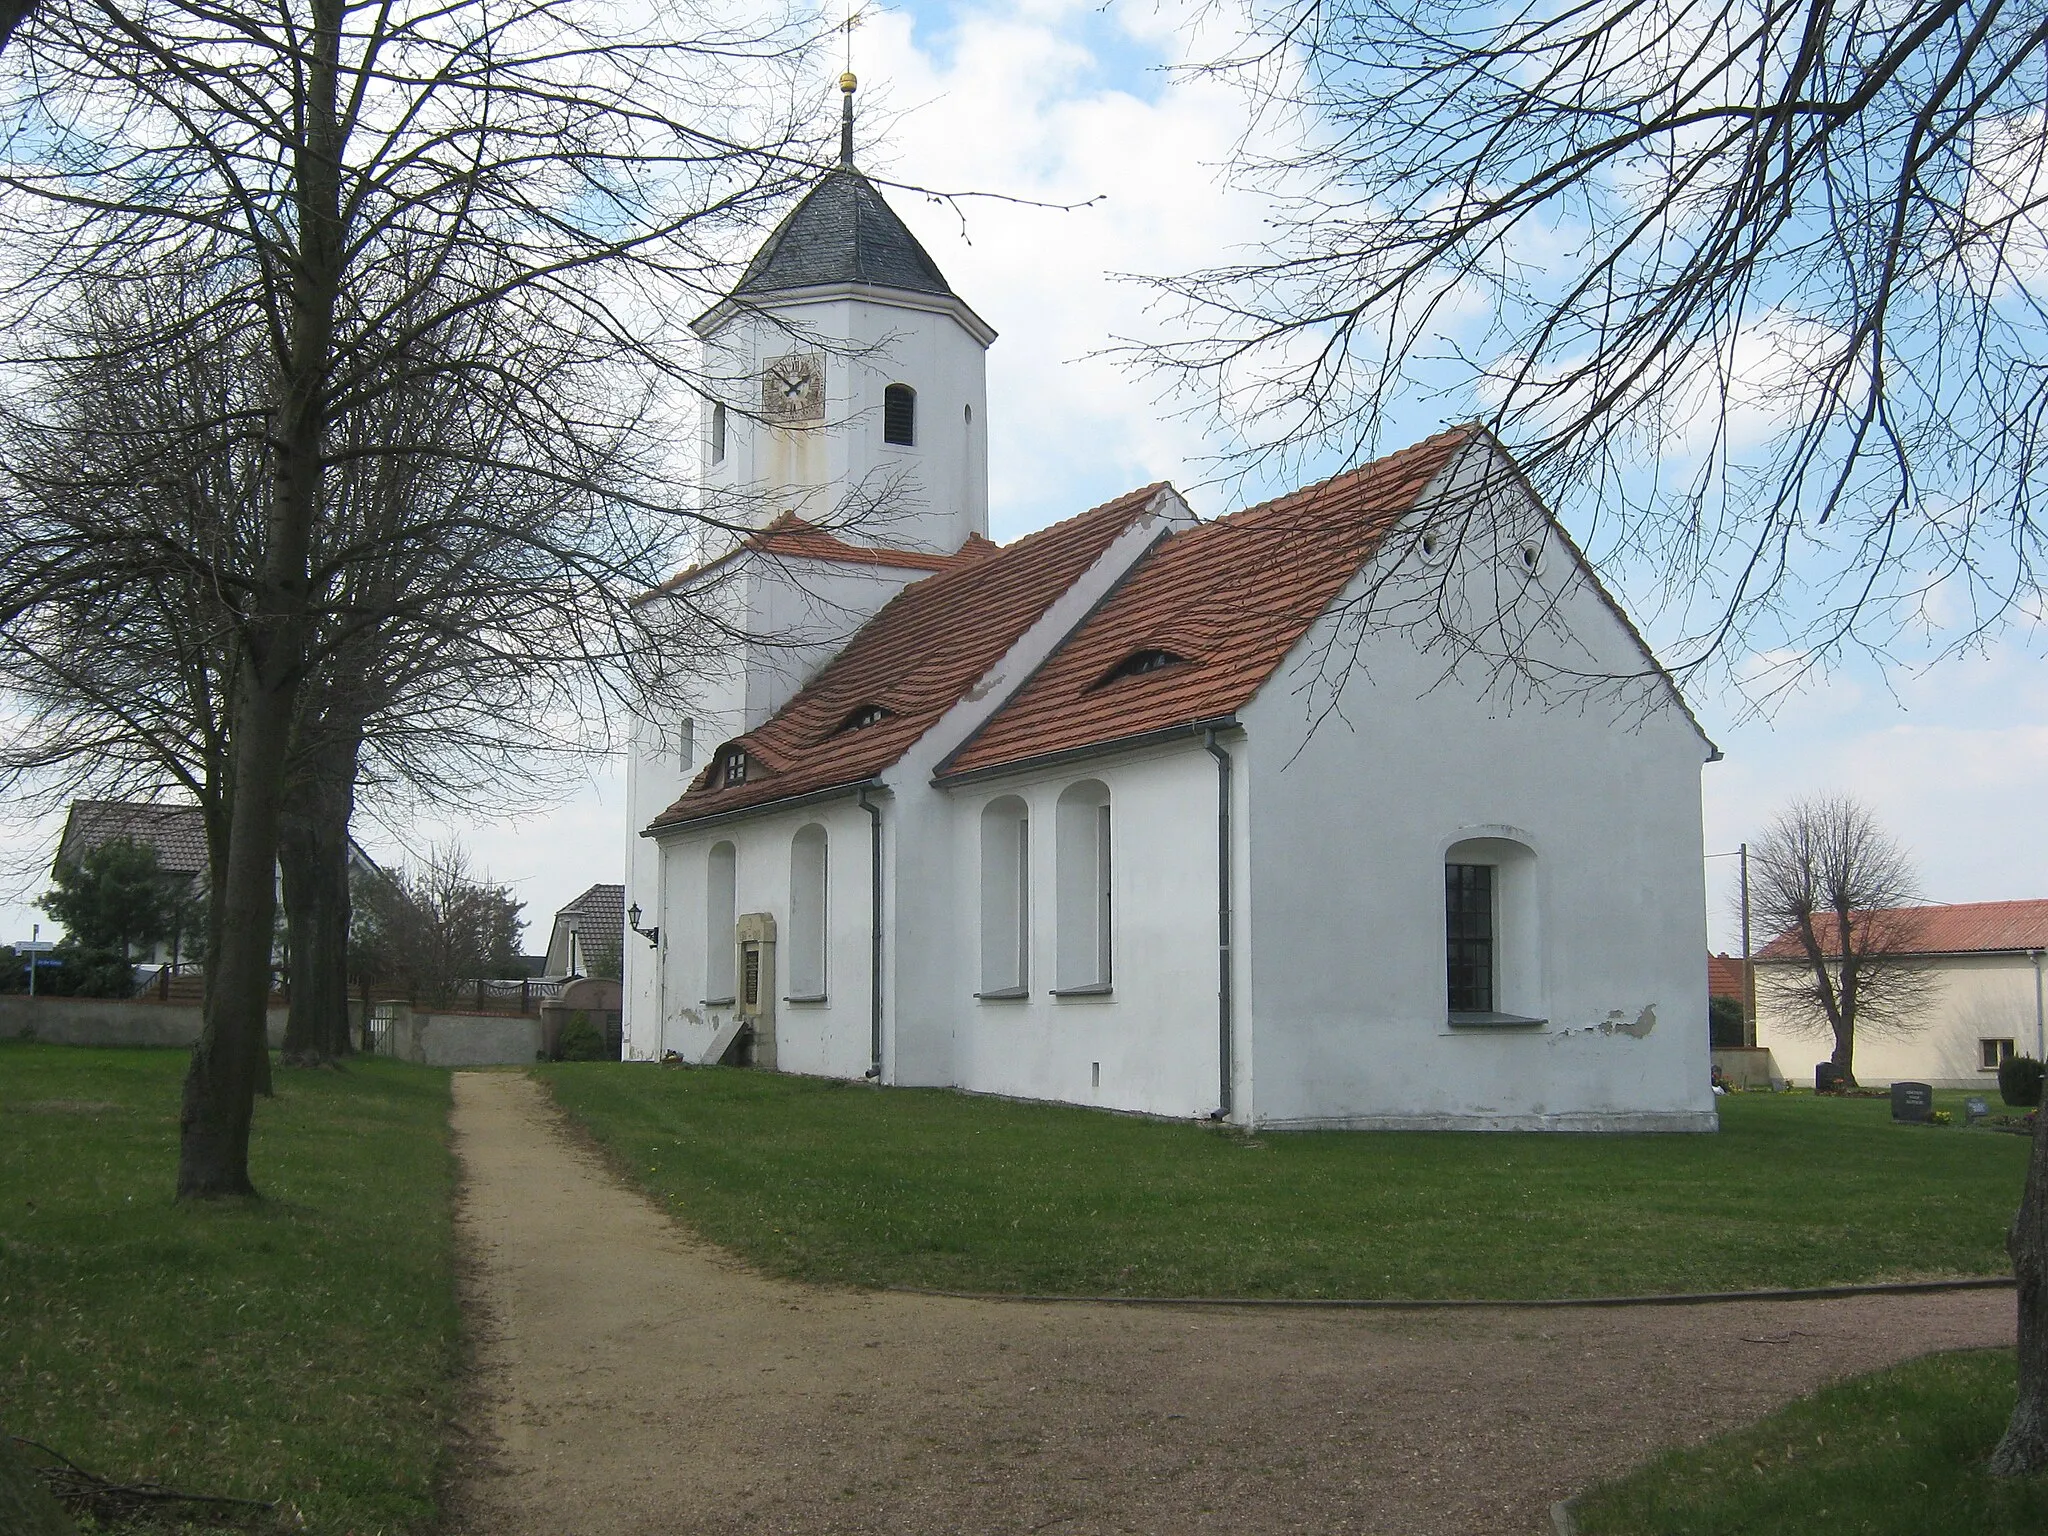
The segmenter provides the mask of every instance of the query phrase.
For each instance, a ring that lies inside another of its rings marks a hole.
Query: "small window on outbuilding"
[[[851,710],[833,730],[834,735],[866,728],[878,724],[890,716],[891,712],[883,706],[873,703],[864,703]]]
[[[2006,1061],[2012,1059],[2015,1053],[2015,1041],[2009,1038],[1983,1038],[1979,1040],[1980,1052],[1980,1070],[1995,1071]]]
[[[884,395],[884,442],[892,445],[913,446],[915,442],[915,423],[916,393],[910,386],[901,383],[888,385]]]
[[[1163,670],[1184,663],[1184,658],[1162,648],[1144,648],[1134,652],[1103,675],[1097,687],[1125,678],[1138,676]]]

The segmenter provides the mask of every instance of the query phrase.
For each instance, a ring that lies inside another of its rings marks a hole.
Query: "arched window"
[[[1543,1023],[1544,1007],[1541,968],[1536,856],[1528,846],[1506,837],[1481,837],[1453,843],[1444,857],[1447,1008],[1452,1025]]]
[[[1006,796],[985,806],[981,821],[981,997],[1020,998],[1027,994],[1029,970],[1029,813],[1024,801]]]
[[[713,846],[708,855],[705,900],[706,992],[705,1003],[731,1003],[736,997],[737,907],[736,876],[736,852],[733,843],[723,841]]]
[[[727,406],[722,402],[714,402],[711,409],[710,426],[710,457],[713,464],[722,463],[727,455]]]
[[[789,1001],[823,1001],[827,990],[827,922],[828,846],[826,828],[814,823],[801,828],[792,839],[790,858],[790,893],[788,945]]]
[[[915,425],[916,393],[910,386],[898,383],[887,386],[884,396],[884,442],[891,445],[912,446],[915,442]]]
[[[1103,783],[1091,780],[1073,784],[1061,794],[1056,810],[1056,989],[1061,992],[1107,991],[1111,981],[1111,812],[1109,791]]]

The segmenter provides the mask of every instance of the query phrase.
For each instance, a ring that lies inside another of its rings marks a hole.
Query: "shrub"
[[[557,1041],[556,1058],[565,1061],[595,1061],[608,1059],[604,1033],[592,1024],[586,1012],[580,1010],[573,1013],[564,1024]]]
[[[1998,1081],[2001,1098],[2006,1104],[2016,1106],[2035,1106],[2041,1104],[2044,1067],[2042,1062],[2028,1056],[2014,1056],[2001,1063],[1998,1070]]]
[[[1745,1044],[1745,1021],[1743,1003],[1737,998],[1718,996],[1709,999],[1710,1045],[1715,1048],[1739,1047]]]

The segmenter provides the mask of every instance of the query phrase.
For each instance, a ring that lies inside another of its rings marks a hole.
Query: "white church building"
[[[713,372],[732,382],[705,429],[706,493],[756,532],[645,600],[723,605],[738,635],[687,718],[642,721],[629,767],[625,1055],[709,1061],[1271,1127],[1712,1131],[1709,1074],[1699,771],[1716,754],[1635,631],[1488,433],[1461,427],[1281,499],[1204,520],[1168,484],[1146,486],[1003,546],[987,539],[985,352],[994,338],[847,155],[777,227],[730,298],[697,322]]]

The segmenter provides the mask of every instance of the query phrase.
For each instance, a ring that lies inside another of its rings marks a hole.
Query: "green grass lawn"
[[[1987,1536],[2037,1536],[2048,1527],[2048,1477],[2012,1482],[1987,1477],[1982,1466],[2001,1435],[2015,1399],[2012,1352],[1998,1349],[1931,1356],[1824,1389],[1755,1424],[1696,1449],[1668,1452],[1632,1474],[1575,1500],[1576,1521],[1585,1536],[1927,1536],[1941,1531]]]
[[[251,1167],[264,1201],[181,1207],[173,1202],[178,1094],[187,1059],[183,1051],[98,1051],[10,1042],[0,1045],[0,1420],[9,1432],[46,1443],[106,1477],[159,1480],[185,1490],[281,1501],[297,1508],[308,1532],[371,1536],[432,1529],[438,1461],[460,1353],[451,1257],[452,1160],[446,1146],[447,1073],[385,1062],[356,1063],[345,1073],[278,1070],[276,1100],[259,1102]]]
[[[2002,1237],[2022,1188],[2026,1139],[1981,1129],[1893,1126],[1886,1101],[1751,1094],[1722,1098],[1719,1136],[1289,1133],[1253,1137],[1079,1109],[726,1070],[581,1063],[544,1068],[542,1078],[629,1173],[703,1235],[774,1273],[811,1281],[1025,1292],[1321,1297],[1488,1298],[1679,1292],[2007,1272]]]

